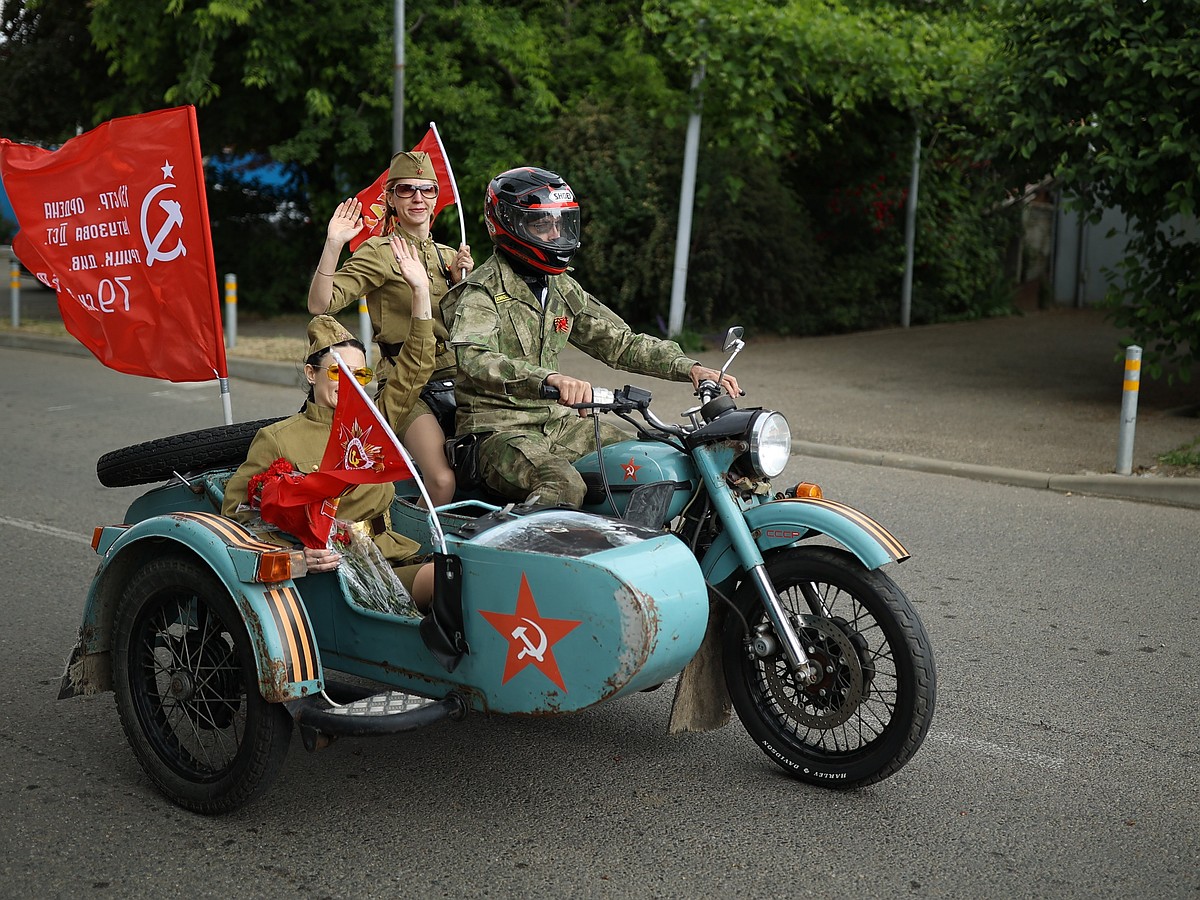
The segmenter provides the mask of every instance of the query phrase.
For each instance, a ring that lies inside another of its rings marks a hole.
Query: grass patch
[[[1165,465],[1180,466],[1200,466],[1200,436],[1191,442],[1159,456],[1159,462]]]

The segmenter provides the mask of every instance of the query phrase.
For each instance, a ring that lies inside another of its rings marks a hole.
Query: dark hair
[[[365,347],[358,339],[350,339],[333,345],[310,355],[304,362],[304,366],[311,366],[317,369],[322,369],[321,360],[335,348],[339,347],[350,346],[365,354]],[[307,392],[305,404],[314,401],[314,386],[310,384]],[[303,412],[304,408],[303,404],[299,411]]]

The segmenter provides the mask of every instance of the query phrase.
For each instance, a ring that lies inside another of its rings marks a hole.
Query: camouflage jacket
[[[558,356],[568,342],[609,366],[638,374],[685,382],[697,361],[686,356],[676,343],[632,332],[625,321],[584,290],[569,274],[550,276],[547,301],[544,309],[532,290],[503,257],[495,253],[448,297],[454,308],[450,339],[458,360],[457,399],[458,405],[457,432],[492,432],[533,427],[541,430],[550,420],[577,413],[538,396],[540,386],[550,374],[558,372]]]

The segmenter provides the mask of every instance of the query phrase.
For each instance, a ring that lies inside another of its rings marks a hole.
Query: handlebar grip
[[[616,399],[614,390],[593,386],[592,391],[592,398],[590,402],[581,404],[571,404],[575,408],[597,406],[612,406]],[[561,393],[556,387],[543,383],[539,388],[539,396],[544,399],[556,400],[561,399]]]

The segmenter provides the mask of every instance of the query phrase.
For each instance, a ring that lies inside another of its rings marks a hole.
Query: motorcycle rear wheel
[[[919,748],[929,728],[935,706],[936,672],[928,637],[907,596],[885,573],[865,569],[853,555],[841,549],[814,546],[781,550],[766,560],[767,572],[806,649],[823,671],[816,685],[798,686],[781,651],[761,658],[752,647],[753,631],[768,621],[758,591],[747,579],[733,597],[740,613],[726,616],[723,655],[727,687],[740,720],[763,751],[789,774],[805,782],[837,789],[857,788],[883,780],[901,769]]]

